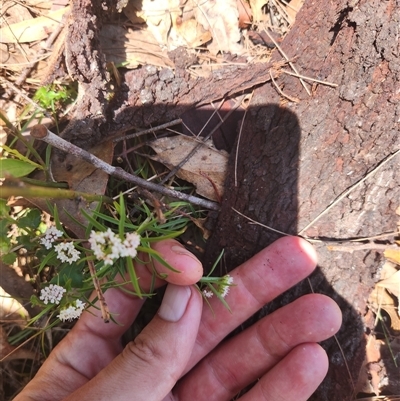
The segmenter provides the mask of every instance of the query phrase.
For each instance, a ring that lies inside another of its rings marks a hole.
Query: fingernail
[[[191,258],[199,263],[201,263],[198,258],[185,248],[179,245],[173,245],[171,248],[171,250],[175,253],[179,255],[185,255],[191,257]]]
[[[182,317],[186,309],[189,300],[191,295],[191,289],[187,286],[180,286],[172,284],[169,284],[166,289],[158,314],[161,318],[169,322],[175,322],[179,321]]]

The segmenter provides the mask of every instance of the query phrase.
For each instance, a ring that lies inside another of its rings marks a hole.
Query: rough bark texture
[[[110,106],[109,123],[102,128],[105,134],[139,126],[147,126],[151,124],[160,124],[181,117],[185,112],[198,106],[228,97],[269,81],[270,77],[269,69],[273,64],[255,64],[250,68],[246,66],[242,67],[232,66],[213,72],[209,77],[196,79],[190,77],[185,67],[195,63],[196,59],[191,58],[182,47],[169,55],[175,62],[175,71],[166,68],[160,69],[154,66],[147,66],[141,69],[128,71],[124,76],[124,81]],[[276,70],[272,72],[276,77]]]
[[[264,228],[250,223],[231,209],[234,208],[257,221],[290,234],[297,233],[322,212],[338,197],[376,167],[387,157],[400,148],[398,129],[399,113],[400,71],[398,31],[400,16],[399,2],[374,0],[320,2],[309,0],[297,16],[296,23],[281,46],[289,58],[296,59],[296,66],[301,74],[339,84],[336,89],[319,85],[312,88],[312,96],[308,97],[298,79],[283,74],[277,82],[286,94],[302,99],[299,103],[279,106],[279,97],[271,83],[256,89],[240,140],[237,167],[232,155],[226,186],[227,190],[214,234],[208,242],[207,263],[211,263],[223,247],[225,251],[226,268],[230,269],[252,256],[279,236]],[[328,251],[327,247],[318,245],[319,267],[310,279],[315,292],[324,293],[333,297],[343,309],[344,321],[338,337],[355,383],[363,358],[364,329],[361,318],[365,310],[368,295],[379,275],[381,255],[374,251],[336,252]],[[399,206],[400,190],[399,156],[396,156],[331,209],[328,213],[303,233],[307,236],[339,240],[371,236],[396,230],[395,208]],[[311,400],[350,400],[354,397],[352,385],[336,341],[332,339],[323,343],[330,357],[330,372]],[[305,281],[263,309],[259,318],[310,290],[309,283]],[[282,57],[277,51],[272,60],[278,60]]]
[[[68,23],[67,35],[65,45],[65,63],[70,77],[79,84],[79,96],[73,119],[62,133],[63,137],[79,146],[88,147],[98,142],[101,137],[99,128],[100,124],[105,122],[105,112],[108,104],[107,100],[108,86],[108,74],[106,70],[105,58],[101,51],[99,44],[99,32],[101,25],[101,12],[107,10],[106,1],[102,2],[87,0],[77,0],[72,3],[72,8]]]

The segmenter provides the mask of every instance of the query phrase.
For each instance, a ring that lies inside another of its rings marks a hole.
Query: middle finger
[[[224,343],[205,358],[181,381],[176,390],[177,399],[187,399],[191,397],[197,401],[214,399],[223,400],[229,400],[242,389],[249,385],[263,375],[289,354],[292,349],[299,345],[307,342],[312,343],[322,341],[330,337],[339,329],[341,322],[341,312],[336,303],[328,297],[318,294],[310,294],[302,297],[262,319],[248,329]]]

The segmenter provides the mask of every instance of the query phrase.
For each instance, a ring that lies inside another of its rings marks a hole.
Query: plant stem
[[[71,190],[47,187],[31,186],[14,186],[4,185],[0,187],[0,198],[7,198],[11,196],[20,196],[28,198],[32,198],[63,199],[75,199],[79,197],[83,198],[89,202],[99,201],[100,202],[113,204],[113,200],[107,196],[91,194],[75,191]]]

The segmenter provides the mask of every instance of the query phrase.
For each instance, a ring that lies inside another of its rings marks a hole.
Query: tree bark
[[[283,74],[276,82],[288,96],[299,98],[300,102],[283,104],[272,82],[256,88],[237,149],[231,157],[225,193],[216,228],[207,244],[205,264],[210,265],[221,250],[225,248],[225,264],[220,271],[229,270],[250,257],[277,238],[279,234],[253,224],[235,212],[233,208],[256,221],[289,234],[301,233],[309,237],[335,241],[367,237],[396,230],[396,209],[399,205],[400,193],[399,153],[387,163],[383,162],[400,148],[399,135],[400,66],[398,37],[400,14],[399,2],[375,0],[317,2],[311,0],[306,2],[298,15],[294,26],[281,45],[284,52],[294,63],[301,74],[338,84],[337,88],[314,84],[308,97],[298,78]],[[337,337],[344,355],[333,338],[323,343],[331,361],[328,376],[310,400],[352,400],[364,353],[364,326],[362,320],[368,296],[378,278],[382,255],[375,250],[331,251],[322,243],[317,243],[319,267],[310,279],[314,291],[327,294],[339,303],[344,316],[343,325]],[[307,279],[264,308],[257,319],[311,290]],[[307,226],[343,194],[376,168],[376,171],[305,230]],[[272,61],[281,60],[281,54],[276,50]],[[346,370],[345,356],[350,372]]]

